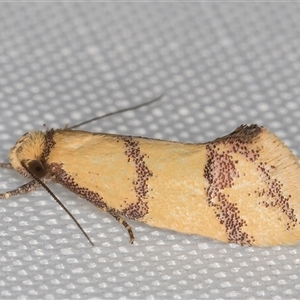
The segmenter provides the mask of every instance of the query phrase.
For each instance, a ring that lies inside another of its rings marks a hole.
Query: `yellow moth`
[[[290,245],[298,243],[300,239],[300,167],[297,159],[285,145],[273,134],[263,127],[255,125],[242,125],[230,134],[207,143],[191,144],[146,138],[80,131],[68,128],[28,132],[19,139],[9,153],[9,163],[1,163],[0,167],[13,168],[32,181],[16,189],[0,195],[2,199],[15,195],[25,194],[36,189],[42,185],[65,208],[45,185],[50,182],[57,182],[76,194],[92,203],[102,211],[107,212],[124,225],[128,232],[132,243],[134,238],[131,228],[122,218],[136,220],[160,228],[165,228],[189,234],[196,234],[230,243],[259,246]],[[87,236],[72,215],[68,213],[83,232]]]

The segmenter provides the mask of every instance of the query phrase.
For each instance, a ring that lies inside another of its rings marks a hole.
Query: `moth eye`
[[[45,176],[46,175],[46,171],[45,171],[43,166],[41,162],[38,160],[33,160],[28,163],[28,167],[29,171],[39,179]]]

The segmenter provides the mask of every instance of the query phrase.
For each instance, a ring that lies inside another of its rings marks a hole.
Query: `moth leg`
[[[113,210],[107,210],[108,213],[115,218],[118,222],[122,224],[128,232],[130,239],[130,243],[133,244],[134,240],[134,236],[131,226],[123,219],[122,218],[122,217]]]
[[[13,169],[12,165],[9,163],[0,163],[0,167],[3,168]]]
[[[40,187],[40,183],[35,180],[33,180],[21,186],[16,189],[6,192],[2,194],[0,194],[0,199],[6,199],[13,196],[18,195],[25,194],[35,190],[39,187]]]

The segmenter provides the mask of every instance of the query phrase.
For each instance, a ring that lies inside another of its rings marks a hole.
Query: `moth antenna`
[[[164,95],[163,94],[158,97],[147,102],[145,102],[141,104],[127,108],[122,109],[117,111],[105,114],[101,116],[95,117],[88,120],[75,125],[67,128],[72,129],[77,128],[83,125],[87,124],[96,120],[102,119],[107,117],[110,116],[128,111],[137,109],[141,107],[150,105],[155,102],[161,100],[161,99]]]
[[[40,184],[53,198],[64,210],[70,217],[75,223],[84,235],[88,240],[93,247],[94,245],[94,244],[89,237],[82,227],[75,218],[70,212],[63,204],[55,195],[46,184],[42,181],[29,170],[27,166],[23,163],[22,164],[22,165],[26,170],[36,181],[40,183]]]

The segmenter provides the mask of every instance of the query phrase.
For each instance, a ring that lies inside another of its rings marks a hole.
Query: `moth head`
[[[9,158],[10,162],[15,170],[27,177],[31,177],[31,173],[35,176],[40,179],[46,175],[46,171],[42,161],[45,143],[45,133],[40,131],[34,132],[29,132],[25,134],[19,139],[11,150],[10,149]]]

